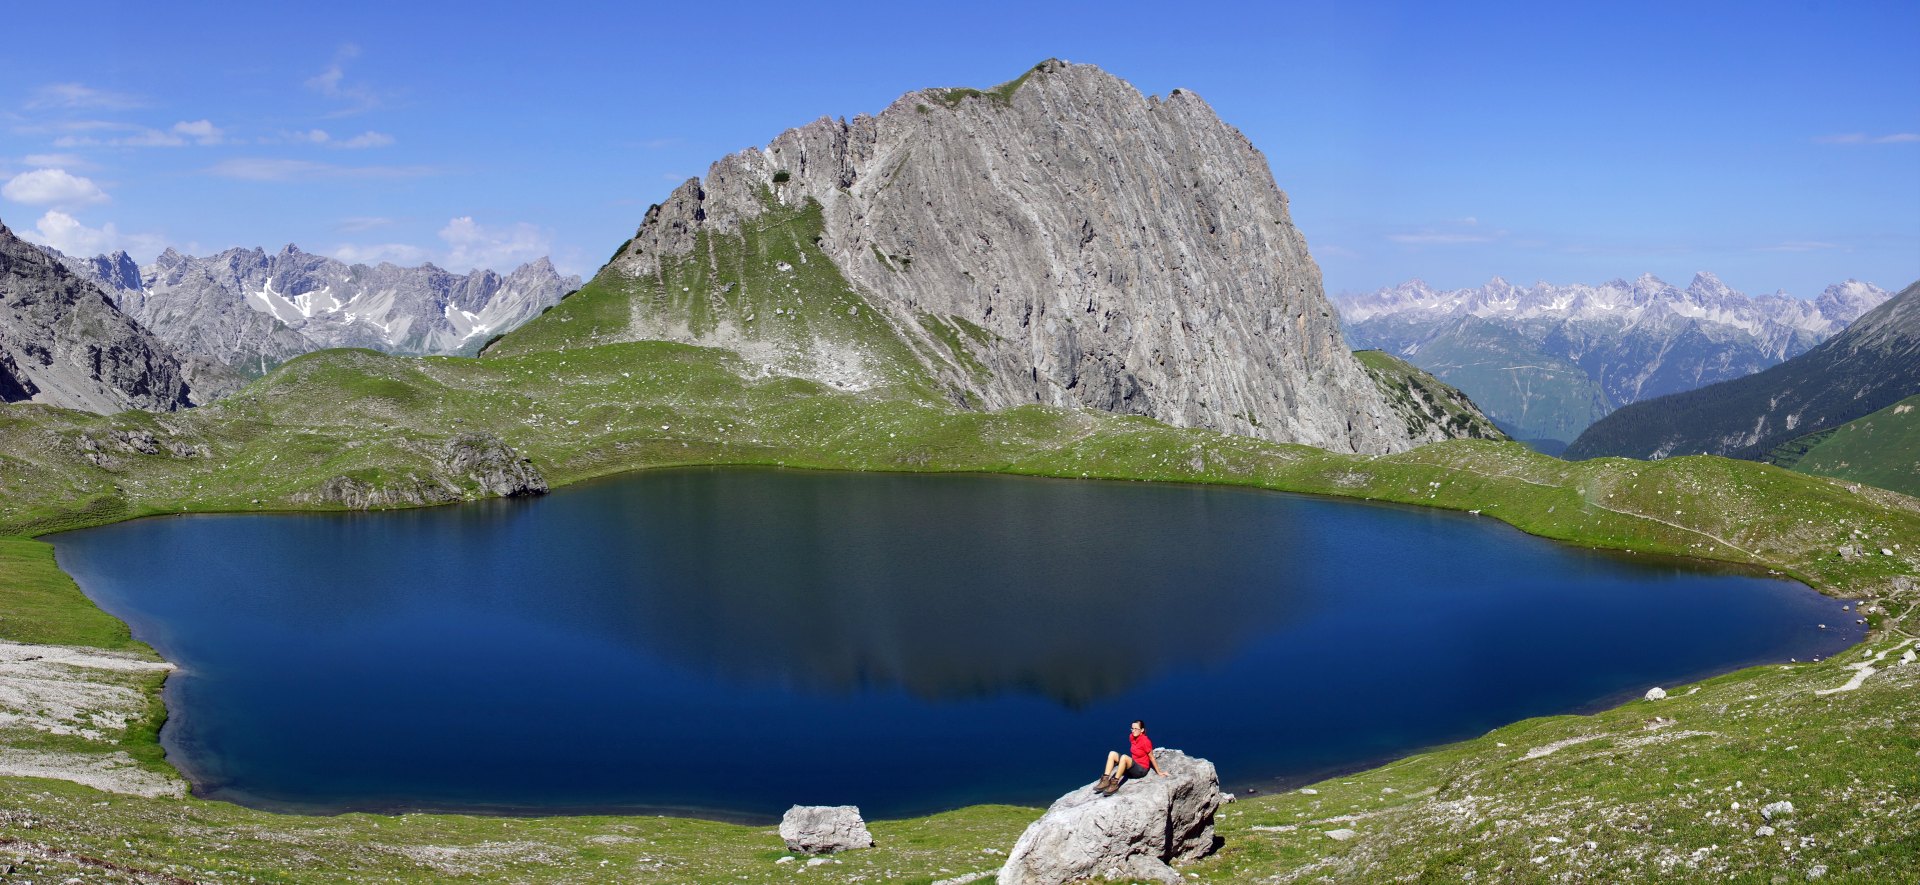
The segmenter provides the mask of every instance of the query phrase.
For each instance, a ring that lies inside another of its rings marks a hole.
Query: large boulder
[[[818,854],[873,847],[874,841],[856,806],[796,806],[787,811],[779,826],[779,833],[789,850],[805,853]]]
[[[1153,752],[1157,767],[1166,775],[1129,780],[1112,797],[1096,792],[1091,784],[1064,795],[1021,835],[997,877],[998,885],[1055,885],[1094,877],[1140,879],[1170,883],[1181,881],[1170,863],[1196,860],[1214,850],[1214,814],[1223,801],[1214,764],[1172,749],[1158,748]]]

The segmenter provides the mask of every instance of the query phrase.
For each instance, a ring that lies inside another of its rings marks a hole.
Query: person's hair
[[[1137,720],[1133,720],[1133,724],[1139,725],[1142,731],[1145,732],[1146,728],[1143,720],[1135,719]]]

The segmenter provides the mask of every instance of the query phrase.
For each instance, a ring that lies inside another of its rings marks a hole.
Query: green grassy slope
[[[1804,436],[1774,448],[1764,460],[1800,472],[1864,483],[1920,497],[1920,395],[1916,395],[1846,424]]]
[[[1388,404],[1405,419],[1417,438],[1432,430],[1460,438],[1500,440],[1507,437],[1465,394],[1404,360],[1380,350],[1355,351],[1355,357],[1377,386],[1386,394]]]
[[[159,512],[319,507],[312,493],[338,474],[392,487],[434,472],[437,446],[454,432],[490,431],[525,453],[556,483],[651,465],[731,463],[888,470],[950,470],[1224,483],[1481,511],[1535,533],[1581,543],[1767,564],[1834,592],[1874,598],[1900,618],[1912,601],[1916,543],[1897,556],[1837,557],[1837,545],[1862,537],[1883,545],[1920,537],[1920,503],[1753,463],[1710,458],[1562,463],[1509,443],[1459,440],[1374,459],[1171,427],[1144,419],[1035,407],[983,414],[889,391],[848,392],[790,378],[762,377],[728,351],[652,342],[462,358],[401,359],[364,351],[329,351],[297,359],[228,401],[184,414],[95,416],[34,406],[0,409],[0,530],[17,536]],[[1320,786],[1320,794],[1248,797],[1222,816],[1223,854],[1193,869],[1212,881],[1346,868],[1344,879],[1382,878],[1387,870],[1443,877],[1576,870],[1600,856],[1540,847],[1578,832],[1638,866],[1603,866],[1616,881],[1651,880],[1660,868],[1636,846],[1708,835],[1731,840],[1696,819],[1694,778],[1826,798],[1852,782],[1788,783],[1825,769],[1800,749],[1848,747],[1851,772],[1903,796],[1912,753],[1882,726],[1920,715],[1916,694],[1885,677],[1805,715],[1810,689],[1845,682],[1842,661],[1736,673],[1659,710],[1715,737],[1701,759],[1597,754],[1642,736],[1647,713],[1636,704],[1597,716],[1546,719]],[[59,870],[91,870],[73,856],[175,875],[296,882],[380,880],[597,881],[608,875],[643,881],[934,880],[992,867],[1036,810],[985,807],[875,826],[882,847],[845,856],[825,872],[773,863],[782,853],[769,828],[654,818],[497,819],[454,816],[286,817],[201,801],[111,797],[57,782],[0,777],[0,821],[35,820],[34,831],[5,830],[0,849]],[[1818,845],[1794,850],[1843,871],[1871,871],[1908,858],[1891,848],[1911,815],[1900,809],[1862,818],[1833,808],[1802,826]],[[45,630],[80,609],[68,585],[49,577],[45,545],[15,540],[4,549],[41,565],[0,572],[4,593],[64,592]],[[1595,730],[1615,736],[1520,767],[1515,748]],[[1345,844],[1314,836],[1340,814],[1366,814],[1363,840]],[[126,640],[92,625],[62,641],[103,645]],[[1727,698],[1772,698],[1750,722]],[[1843,850],[1869,836],[1882,848],[1855,856]],[[151,735],[128,737],[155,752]]]

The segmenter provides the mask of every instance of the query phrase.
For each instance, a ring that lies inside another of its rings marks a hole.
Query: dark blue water
[[[1860,638],[1840,603],[1790,582],[1686,563],[1598,553],[1550,543],[1476,516],[1230,489],[972,476],[915,476],[730,469],[650,472],[563,490],[545,498],[383,514],[149,518],[55,537],[59,559],[92,597],[184,669],[168,685],[167,750],[203,794],[266,807],[305,809],[675,810],[734,817],[777,814],[791,804],[859,804],[869,816],[897,816],[981,802],[1043,803],[1092,777],[1138,717],[1158,742],[1215,760],[1229,789],[1353,767],[1536,715],[1573,711],[1742,665],[1829,654]]]

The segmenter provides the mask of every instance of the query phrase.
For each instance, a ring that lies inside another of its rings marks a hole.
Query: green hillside
[[[1792,440],[1770,451],[1765,461],[1805,473],[1859,482],[1920,497],[1920,394],[1849,423]]]
[[[1508,437],[1465,394],[1406,361],[1380,350],[1355,351],[1355,356],[1373,381],[1387,396],[1389,404],[1405,420],[1416,435],[1439,431],[1459,438],[1500,440]]]
[[[1096,413],[1037,407],[981,414],[934,402],[762,376],[730,352],[662,343],[631,343],[476,359],[411,359],[335,350],[295,360],[227,402],[182,414],[95,416],[28,405],[0,409],[0,531],[25,534],[158,512],[341,507],[315,495],[338,475],[406,494],[447,473],[436,453],[453,432],[492,432],[526,453],[556,483],[651,465],[739,463],[886,470],[953,470],[1234,484],[1476,511],[1539,534],[1583,544],[1765,564],[1888,612],[1869,645],[1829,662],[1741,670],[1655,706],[1640,701],[1593,716],[1548,717],[1315,786],[1315,793],[1244,796],[1220,817],[1221,853],[1188,869],[1209,882],[1327,874],[1339,880],[1509,878],[1512,872],[1609,881],[1721,880],[1728,871],[1827,867],[1844,881],[1915,869],[1915,796],[1914,736],[1889,726],[1920,717],[1920,667],[1895,665],[1917,601],[1914,543],[1895,556],[1837,557],[1842,543],[1920,538],[1920,510],[1909,501],[1762,465],[1716,458],[1562,463],[1509,443],[1455,440],[1388,457],[1347,456]],[[881,847],[844,856],[827,872],[786,864],[768,827],[649,817],[282,816],[204,800],[110,796],[60,781],[0,776],[0,810],[35,825],[22,841],[0,842],[0,858],[66,878],[116,869],[203,881],[602,881],[899,881],[925,883],[989,869],[1039,810],[990,806],[873,825]],[[109,646],[127,641],[53,571],[43,543],[13,540],[2,552],[29,567],[0,571],[12,615],[4,635]],[[159,768],[152,716],[95,742],[65,738],[53,749],[90,758],[129,749]],[[1807,810],[1792,823],[1790,846],[1750,838],[1757,804],[1781,797]],[[1847,683],[1851,664],[1876,653],[1888,669],[1857,690],[1829,698],[1812,693]],[[14,731],[0,731],[0,750],[49,749]],[[1342,825],[1364,834],[1351,843],[1319,835]],[[157,699],[157,679],[133,687]],[[1686,864],[1710,844],[1709,862]]]
[[[556,485],[627,470],[695,464],[903,471],[954,471],[1235,485],[1469,511],[1551,539],[1648,555],[1704,557],[1774,570],[1854,600],[1876,629],[1869,642],[1829,661],[1755,667],[1592,715],[1540,718],[1285,795],[1244,795],[1219,817],[1220,852],[1188,869],[1196,881],[1713,881],[1824,869],[1836,880],[1875,881],[1919,868],[1919,741],[1904,724],[1920,720],[1920,667],[1899,662],[1920,622],[1920,507],[1907,497],[1717,456],[1563,463],[1510,442],[1458,439],[1388,456],[1344,455],[1093,411],[1031,406],[984,413],[945,396],[938,377],[966,366],[970,328],[927,317],[923,330],[941,348],[866,322],[856,294],[825,274],[783,290],[778,264],[813,267],[806,209],[644,279],[602,277],[479,357],[402,358],[361,350],[329,350],[294,359],[227,400],[187,412],[101,416],[34,405],[0,406],[0,537],[0,639],[114,650],[150,669],[70,679],[121,712],[82,711],[58,733],[0,720],[0,782],[0,878],[22,870],[35,881],[402,882],[946,882],[992,870],[1038,809],[985,806],[873,825],[880,847],[832,858],[824,869],[788,861],[770,827],[659,817],[504,818],[456,815],[279,815],[196,798],[113,794],[20,771],[170,778],[156,734],[165,714],[150,654],[80,594],[35,535],[158,513],[335,509],[453,502],[492,494],[453,454],[475,438],[504,442]],[[1360,357],[1397,408],[1444,426],[1488,431],[1454,390],[1383,354]],[[883,370],[847,386],[797,379],[770,367],[798,345],[832,336]],[[626,338],[662,321],[732,326],[741,351]],[[1804,810],[1771,838],[1754,838],[1758,805],[1783,798]],[[743,333],[772,307],[785,326]],[[1340,827],[1361,833],[1349,842],[1322,835]],[[24,704],[20,717],[54,715]]]

